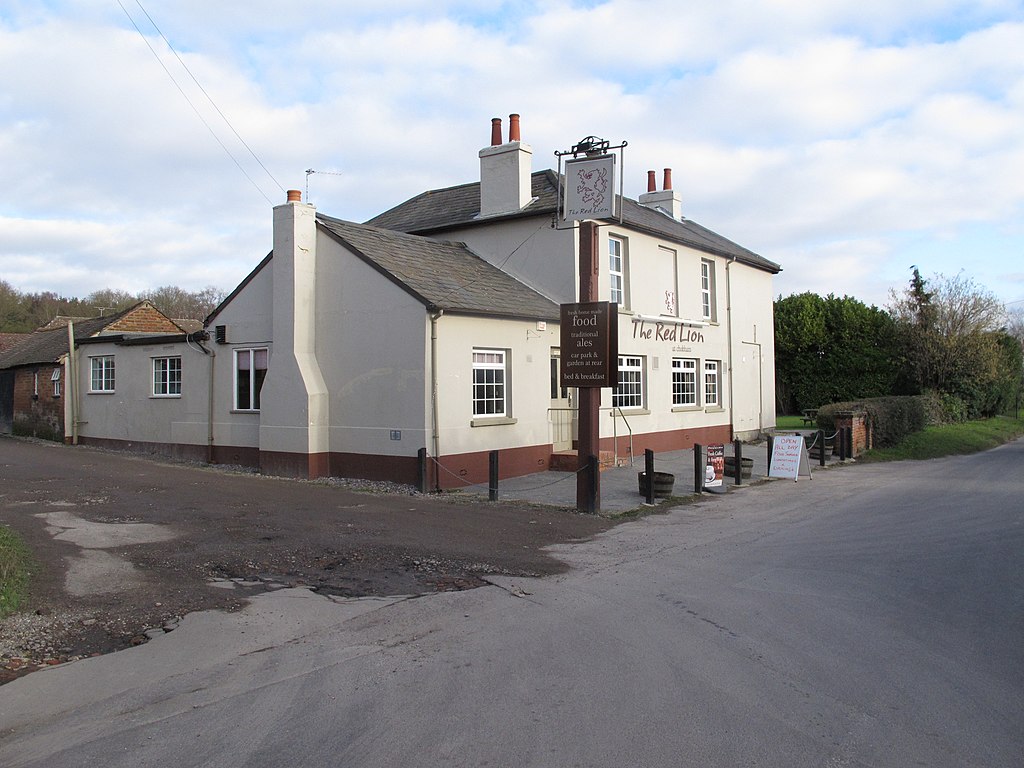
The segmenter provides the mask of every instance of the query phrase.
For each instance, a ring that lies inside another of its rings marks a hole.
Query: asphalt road
[[[32,674],[0,688],[0,766],[30,766],[431,766],[1021,766],[1024,754],[1024,441],[983,454],[928,462],[849,467],[816,473],[813,480],[778,481],[619,526],[584,544],[559,544],[551,551],[574,566],[566,573],[541,578],[493,577],[494,586],[409,599],[339,600],[292,588],[260,596],[243,613],[193,613],[173,632],[137,648]]]

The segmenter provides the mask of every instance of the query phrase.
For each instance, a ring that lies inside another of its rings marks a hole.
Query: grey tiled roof
[[[4,332],[0,334],[0,351],[10,349],[19,344],[23,341],[30,337],[31,334],[25,333],[14,333]]]
[[[559,316],[558,305],[476,255],[463,244],[440,241],[428,238],[340,220],[317,214],[318,223],[358,256],[430,308],[474,314],[532,319],[557,320]]]
[[[520,211],[505,217],[479,218],[480,204],[480,183],[474,183],[425,192],[369,220],[368,224],[398,231],[426,235],[462,227],[483,225],[496,219],[553,214],[557,210],[558,176],[553,170],[534,172],[531,178],[533,201]],[[710,254],[734,258],[751,266],[774,273],[782,271],[779,265],[690,220],[676,220],[661,212],[644,207],[632,199],[622,197],[622,212],[625,225]]]
[[[68,353],[68,331],[65,323],[65,327],[58,327],[48,330],[40,330],[31,334],[23,341],[13,348],[0,352],[0,369],[26,365],[55,363],[62,355]],[[76,340],[92,336],[125,314],[126,310],[117,314],[75,322],[74,331]]]

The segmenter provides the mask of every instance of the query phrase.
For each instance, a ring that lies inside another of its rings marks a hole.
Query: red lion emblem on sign
[[[603,204],[608,185],[607,178],[607,170],[603,168],[586,170],[580,169],[577,173],[579,183],[576,190],[583,202],[598,208]]]

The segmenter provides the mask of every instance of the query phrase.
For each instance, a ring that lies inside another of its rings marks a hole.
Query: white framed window
[[[472,353],[472,413],[474,417],[509,417],[507,390],[507,350],[493,349],[474,349]]]
[[[701,260],[701,298],[702,314],[703,318],[712,321],[716,321],[717,317],[715,279],[715,266],[713,261],[709,260]]]
[[[57,398],[61,396],[61,368],[55,368],[52,372],[51,379],[53,390],[53,397]]]
[[[181,395],[182,387],[182,369],[180,356],[153,358],[153,395],[159,397],[175,397]]]
[[[697,406],[697,360],[686,358],[672,358],[672,405],[676,407]]]
[[[611,237],[608,240],[609,264],[609,301],[628,309],[628,304],[626,292],[626,256],[625,241],[619,238]]]
[[[721,406],[721,397],[720,362],[716,360],[706,360],[703,365],[704,375],[704,405],[708,407]]]
[[[36,370],[33,374],[33,397],[38,399],[39,389],[39,374]]]
[[[115,392],[115,360],[113,355],[90,357],[90,392],[99,393]]]
[[[258,411],[260,407],[260,394],[267,373],[268,361],[268,348],[246,348],[234,350],[235,362],[234,410],[243,411]]]
[[[612,393],[612,406],[627,409],[643,408],[644,404],[643,375],[643,358],[639,356],[620,356],[618,358],[618,383]]]

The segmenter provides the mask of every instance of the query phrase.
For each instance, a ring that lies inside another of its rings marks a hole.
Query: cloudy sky
[[[634,198],[646,190],[646,170],[670,167],[686,216],[783,265],[775,295],[809,291],[851,296],[882,306],[890,288],[903,289],[915,264],[926,275],[964,272],[1006,302],[1024,301],[1024,6],[1012,0],[635,0],[579,1],[377,0],[373,2],[153,0],[0,0],[0,278],[20,290],[78,296],[106,287],[136,292],[161,286],[233,288],[271,248],[271,207],[284,201],[284,189],[307,190],[318,211],[360,222],[424,190],[478,180],[478,150],[489,143],[490,117],[522,114],[523,140],[534,147],[534,170],[557,166],[554,153],[591,134],[627,144],[624,192]]]

